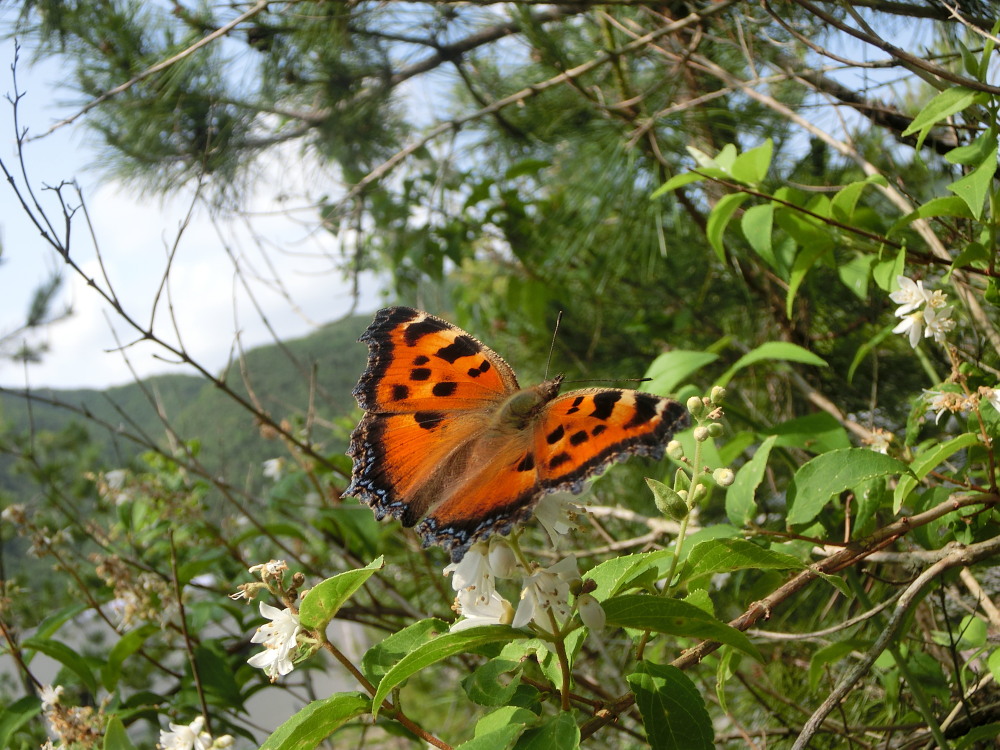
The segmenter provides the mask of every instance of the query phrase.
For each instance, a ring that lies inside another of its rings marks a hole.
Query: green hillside
[[[10,435],[62,431],[73,424],[85,430],[106,469],[124,466],[144,449],[125,435],[144,435],[161,446],[169,444],[162,414],[180,440],[199,438],[203,463],[214,470],[258,476],[261,461],[286,453],[281,444],[263,439],[252,414],[212,384],[199,377],[187,375],[162,375],[134,384],[101,390],[63,390],[39,389],[30,405],[21,397],[0,394],[0,414]],[[305,338],[257,348],[246,352],[242,365],[234,360],[225,373],[226,384],[245,397],[249,390],[274,419],[303,425],[311,402],[313,411],[312,439],[330,453],[341,452],[347,447],[342,428],[331,432],[332,421],[350,415],[356,404],[350,393],[365,364],[366,350],[356,339],[370,319],[366,316],[349,318],[327,325]],[[0,455],[0,489],[17,494],[20,481],[10,470],[11,456]]]

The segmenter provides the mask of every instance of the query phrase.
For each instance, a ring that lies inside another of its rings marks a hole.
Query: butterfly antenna
[[[548,356],[546,364],[544,379],[547,379],[556,340],[561,321],[564,312],[561,309],[558,313],[554,328]]]

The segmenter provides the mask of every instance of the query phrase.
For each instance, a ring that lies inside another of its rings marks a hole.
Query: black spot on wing
[[[565,452],[561,452],[551,458],[548,464],[549,470],[554,469],[563,464],[568,462],[572,459],[569,454]]]
[[[635,412],[629,420],[623,426],[626,430],[640,426],[649,422],[658,416],[657,408],[661,399],[649,394],[643,393],[635,393]]]
[[[594,409],[589,416],[599,419],[605,420],[609,418],[613,412],[615,404],[620,400],[622,396],[621,392],[615,391],[604,391],[594,395]]]
[[[409,395],[409,387],[402,384],[397,384],[392,386],[392,399],[395,401],[405,400]]]
[[[535,468],[535,464],[533,454],[527,453],[516,466],[516,470],[520,472],[529,471]]]
[[[424,355],[419,355],[413,359],[412,365],[417,366],[421,366],[426,364],[429,362],[429,358]]]
[[[408,346],[414,346],[419,339],[426,335],[449,329],[449,325],[440,320],[431,318],[425,318],[425,319],[412,323],[405,328],[403,336],[405,341]]]
[[[468,376],[472,378],[476,378],[490,370],[491,366],[489,362],[484,359],[479,366],[468,369]]]
[[[469,335],[460,335],[450,345],[440,348],[434,355],[452,364],[458,359],[464,357],[474,356],[480,353],[481,349],[481,345]]]
[[[432,389],[433,396],[444,397],[451,396],[457,389],[457,383],[450,381],[442,381],[434,385]]]
[[[583,396],[577,396],[574,400],[570,407],[567,411],[567,415],[571,415],[579,411],[579,405],[583,402],[584,398]]]
[[[426,412],[415,412],[413,416],[419,427],[428,430],[434,430],[444,419],[444,414],[440,412],[428,411]]]
[[[577,446],[588,441],[591,438],[585,430],[581,430],[576,432],[570,436],[569,441],[572,446]]]
[[[414,381],[423,381],[428,380],[431,374],[431,370],[428,368],[413,368],[410,373],[410,379]]]
[[[561,440],[564,434],[564,429],[562,425],[560,425],[547,435],[546,438],[547,443],[551,445]]]
[[[597,437],[607,429],[607,425],[603,424],[598,424],[591,430],[591,434],[593,437]]]

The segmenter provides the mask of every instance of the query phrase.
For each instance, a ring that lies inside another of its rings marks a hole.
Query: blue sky
[[[295,151],[275,155],[247,205],[250,221],[214,223],[205,208],[198,209],[180,240],[170,273],[170,289],[179,338],[192,356],[213,371],[223,368],[238,339],[246,349],[272,340],[236,276],[226,246],[235,250],[254,277],[248,280],[269,322],[283,339],[305,335],[320,325],[343,316],[350,308],[350,286],[336,266],[340,251],[331,235],[316,230],[316,214],[307,208],[289,213],[283,195],[299,195],[302,176],[330,180],[299,162]],[[140,322],[150,320],[151,304],[192,197],[185,193],[164,201],[140,197],[134,190],[105,180],[93,165],[98,156],[84,128],[75,123],[28,145],[26,161],[32,188],[76,179],[83,190],[105,270],[124,305]],[[73,314],[37,336],[51,348],[44,361],[25,370],[21,365],[0,360],[0,385],[11,387],[102,387],[130,382],[133,378],[121,353],[116,351],[114,330],[125,345],[137,337],[80,276],[65,268],[59,305],[72,307]],[[0,210],[0,236],[4,253],[0,273],[0,332],[9,332],[22,321],[34,287],[63,265],[59,257],[42,241],[4,182]],[[36,135],[75,109],[64,104],[73,94],[58,85],[62,73],[57,65],[29,66],[29,54],[22,50],[18,71],[19,88],[25,95],[19,107],[20,123]],[[185,367],[159,359],[167,353],[145,341],[125,350],[139,376],[165,372],[190,372]],[[97,253],[81,217],[74,223],[72,255],[89,276],[102,277]],[[0,104],[0,154],[9,169],[17,166],[12,107],[4,100]],[[10,66],[15,57],[12,40],[0,42],[0,94],[13,94]],[[179,341],[165,300],[161,302],[155,318],[157,331],[171,342]],[[380,305],[376,282],[366,278],[357,312],[369,312]],[[37,191],[44,205],[53,195]],[[283,291],[272,282],[279,278]]]

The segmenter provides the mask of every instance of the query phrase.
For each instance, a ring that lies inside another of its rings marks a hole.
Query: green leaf
[[[997,140],[997,133],[988,129],[975,139],[972,143],[954,148],[945,155],[946,160],[953,164],[969,165],[980,164],[996,146]]]
[[[225,653],[218,641],[207,640],[194,648],[195,664],[200,675],[201,687],[215,705],[238,710],[243,709],[244,699],[230,661],[231,657]]]
[[[757,254],[776,271],[783,275],[784,271],[774,254],[772,243],[774,212],[774,206],[771,202],[750,207],[744,212],[741,219],[741,229],[747,241]]]
[[[126,733],[125,728],[120,718],[116,715],[112,715],[109,719],[106,725],[103,746],[103,750],[137,750]]]
[[[31,696],[26,696],[0,709],[0,748],[8,748],[13,746],[10,740],[14,733],[36,716],[41,713],[41,704],[37,697]]]
[[[675,350],[659,354],[652,362],[643,377],[651,379],[642,384],[642,389],[652,393],[674,393],[678,385],[686,381],[689,376],[703,367],[718,359],[717,354],[698,351],[680,350]]]
[[[739,155],[734,161],[730,171],[732,177],[742,183],[749,185],[758,185],[766,176],[771,163],[773,152],[773,141],[769,137],[761,144]]]
[[[817,516],[833,496],[878,476],[903,475],[911,474],[907,465],[895,459],[868,449],[849,448],[829,452],[816,457],[799,468],[794,477],[794,501],[787,515],[787,524],[792,525],[808,523]]]
[[[810,691],[816,691],[826,666],[840,660],[845,656],[855,651],[865,651],[871,644],[860,639],[851,639],[843,641],[839,641],[817,650],[813,655],[810,661],[808,677]]]
[[[734,193],[725,196],[719,200],[709,215],[706,226],[706,235],[717,256],[722,263],[726,263],[726,255],[722,237],[735,211],[750,197],[745,193]]]
[[[989,192],[997,166],[998,149],[994,148],[983,163],[967,175],[946,187],[964,201],[977,221],[981,218],[986,197]]]
[[[91,693],[96,694],[98,690],[98,683],[93,672],[84,657],[75,649],[53,639],[27,638],[20,644],[24,649],[37,651],[46,655],[57,661],[76,674]]]
[[[474,670],[463,682],[467,696],[475,703],[486,706],[497,706],[506,705],[514,695],[520,682],[522,667],[520,662],[508,659],[494,658]],[[504,675],[512,675],[506,684],[501,683],[499,678]]]
[[[838,266],[838,275],[842,283],[861,300],[868,300],[868,284],[873,266],[876,261],[874,256],[866,254],[858,253],[853,259]]]
[[[888,181],[881,175],[872,175],[863,180],[854,182],[847,185],[835,194],[831,202],[831,216],[844,224],[852,221],[857,203],[865,187],[874,184],[885,186]]]
[[[444,634],[420,646],[406,655],[382,677],[373,700],[374,709],[373,714],[377,716],[382,702],[392,689],[419,671],[454,654],[467,652],[487,644],[500,643],[529,637],[524,633],[506,626],[498,625],[472,627],[455,633]]]
[[[671,550],[658,550],[653,552],[637,553],[617,557],[606,561],[591,569],[585,577],[593,580],[598,585],[593,595],[600,601],[617,594],[624,590],[640,585],[650,585],[664,576],[669,568],[669,561],[672,556]]]
[[[925,105],[902,134],[903,137],[919,132],[916,148],[919,150],[933,126],[941,120],[964,109],[969,106],[980,97],[975,91],[958,86],[946,89],[938,94]]]
[[[606,613],[608,625],[643,630],[647,629],[671,635],[715,641],[730,645],[748,654],[759,661],[763,661],[759,652],[744,633],[715,618],[696,606],[679,600],[661,596],[641,595],[623,595],[605,600],[602,605]]]
[[[964,199],[954,195],[935,198],[920,206],[915,210],[895,222],[886,235],[891,237],[917,219],[922,219],[940,216],[948,216],[972,219],[973,215]],[[895,285],[895,276],[891,280]],[[901,267],[898,273],[902,273]]]
[[[956,739],[952,746],[953,750],[966,750],[969,748],[981,747],[976,743],[985,742],[995,742],[996,738],[1000,735],[1000,723],[995,722],[978,726],[971,728],[967,733]]]
[[[791,320],[794,316],[793,305],[799,288],[810,270],[826,255],[831,251],[821,243],[814,244],[805,244],[799,253],[797,254],[790,273],[788,289],[786,295],[786,316]]]
[[[978,264],[982,267],[986,267],[990,261],[991,255],[990,251],[979,242],[969,242],[952,262],[951,269],[957,269],[976,264]]]
[[[313,750],[335,731],[356,717],[369,713],[371,704],[367,697],[359,693],[340,693],[321,700],[313,701],[282,724],[265,741],[259,750]]]
[[[642,716],[649,746],[653,750],[711,750],[715,747],[712,723],[704,702],[695,684],[679,669],[670,665],[660,665],[646,661],[639,663],[637,671],[626,677],[636,698],[636,704]]]
[[[739,370],[743,369],[759,362],[772,360],[798,362],[804,364],[816,366],[828,366],[824,360],[811,352],[797,345],[786,342],[767,342],[757,347],[741,357],[737,361],[726,373],[719,378],[716,384],[725,387]]]
[[[161,630],[157,624],[148,623],[133,630],[126,632],[115,644],[108,653],[107,660],[101,669],[102,683],[108,692],[113,692],[121,673],[121,666],[125,659],[140,649],[147,638]]]
[[[651,199],[656,199],[679,188],[695,182],[703,181],[704,177],[693,172],[689,172],[676,175],[654,191],[650,196]]]
[[[917,456],[910,465],[910,471],[907,475],[900,477],[893,495],[893,513],[898,514],[907,497],[917,484],[932,470],[945,460],[959,451],[980,443],[979,435],[972,433],[966,433],[941,444],[936,444],[929,450]]]
[[[753,518],[757,510],[757,506],[754,498],[756,489],[763,479],[770,453],[777,437],[772,435],[764,441],[754,454],[753,458],[747,462],[737,471],[734,482],[726,491],[725,508],[728,519],[734,526],[743,527]]]
[[[538,727],[525,732],[515,746],[515,750],[574,750],[580,746],[580,731],[571,712],[560,712]]]
[[[882,341],[890,335],[897,322],[893,321],[888,324],[861,345],[856,352],[847,373],[847,379],[848,383],[852,383],[854,375],[858,367],[864,360],[870,352],[874,350]]]
[[[399,631],[388,636],[380,642],[370,647],[361,660],[361,671],[370,682],[377,685],[385,674],[403,657],[434,636],[447,632],[449,625],[440,619],[429,618],[414,623]]]
[[[852,446],[843,426],[831,415],[825,412],[817,412],[772,426],[769,431],[777,436],[776,447],[795,447],[818,454]]]
[[[322,634],[341,606],[376,572],[385,565],[381,556],[363,568],[346,571],[325,580],[308,591],[300,606],[299,618],[303,627]]]
[[[905,248],[901,248],[894,257],[884,260],[880,260],[873,268],[873,278],[880,289],[886,292],[892,291],[896,288],[897,284],[896,280],[898,276],[903,275],[905,268],[906,253]]]
[[[807,567],[802,561],[790,555],[767,549],[742,539],[717,539],[704,542],[693,548],[688,558],[687,573],[688,579],[692,581],[699,578],[716,574],[748,569],[773,570],[800,570]]]

